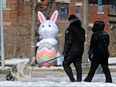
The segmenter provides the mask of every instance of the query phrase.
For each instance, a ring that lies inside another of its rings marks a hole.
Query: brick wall
[[[103,15],[101,12],[101,14],[96,12],[98,12],[98,6],[95,4],[90,4],[89,7],[88,11],[89,15],[88,13],[88,19],[89,23],[93,23],[97,20],[101,20],[105,22],[105,31],[109,32],[109,27],[110,27],[109,23],[108,12],[108,6],[107,5],[103,5],[103,13],[104,11]]]
[[[75,14],[76,12],[76,7],[75,3],[76,5],[76,0],[71,0],[71,3],[69,5],[69,14]]]

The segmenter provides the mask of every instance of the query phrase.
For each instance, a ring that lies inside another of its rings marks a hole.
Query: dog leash
[[[48,62],[59,58],[63,56],[62,55],[57,57],[56,57],[52,59],[46,61],[44,62]]]

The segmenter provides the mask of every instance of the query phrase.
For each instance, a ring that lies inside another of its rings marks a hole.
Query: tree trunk
[[[33,0],[32,13],[32,18],[31,31],[31,42],[30,47],[31,45],[30,49],[31,47],[30,52],[30,58],[34,57],[35,55],[35,37],[36,23],[36,10],[37,0]]]

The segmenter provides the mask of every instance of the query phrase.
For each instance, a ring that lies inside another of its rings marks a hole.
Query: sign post
[[[2,70],[6,69],[5,68],[4,57],[4,39],[3,26],[3,9],[1,8],[3,8],[2,4],[3,4],[2,0],[0,0],[0,25],[1,35],[0,39],[1,37],[1,60]]]

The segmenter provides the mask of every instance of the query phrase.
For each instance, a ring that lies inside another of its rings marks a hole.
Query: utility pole
[[[6,69],[5,68],[4,57],[4,38],[3,25],[3,8],[2,4],[3,4],[2,0],[0,0],[0,23],[1,35],[1,60],[2,70]]]
[[[83,63],[88,63],[88,0],[83,0],[83,26],[85,30],[86,36],[85,34],[86,38],[85,45],[84,46],[84,50],[83,59]]]

